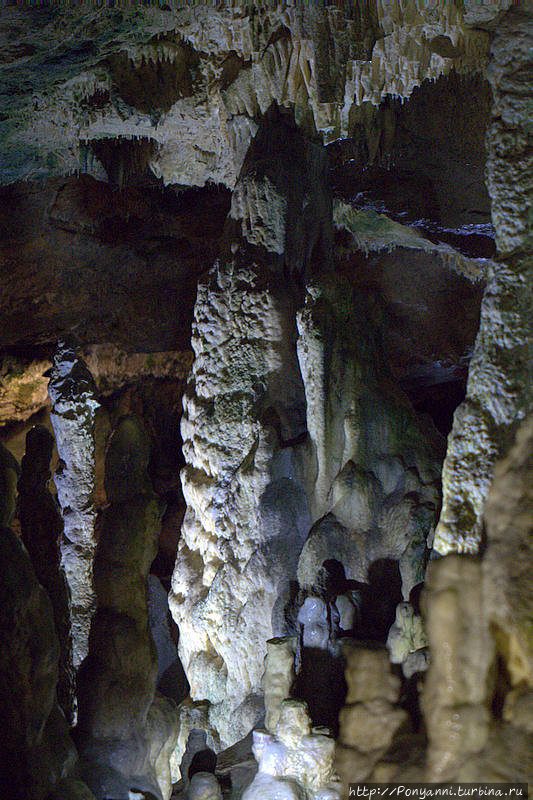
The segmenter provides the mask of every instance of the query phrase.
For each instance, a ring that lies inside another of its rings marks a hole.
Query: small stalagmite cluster
[[[354,0],[350,3],[8,5],[0,11],[0,266],[0,642],[1,796],[14,800],[345,800],[353,782],[531,782],[533,773],[533,506],[531,127],[533,17],[527,3]]]

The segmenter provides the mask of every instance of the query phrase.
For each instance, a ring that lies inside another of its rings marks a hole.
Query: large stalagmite
[[[143,426],[133,417],[123,417],[114,432],[106,454],[105,489],[109,504],[103,513],[94,573],[98,607],[92,622],[88,655],[78,674],[79,708],[78,740],[88,783],[99,798],[113,797],[128,800],[130,788],[153,793],[159,800],[168,800],[171,791],[169,759],[177,738],[175,703],[156,693],[157,655],[149,627],[147,596],[147,574],[156,554],[163,507],[153,490],[147,471],[150,452],[149,440]]]
[[[267,639],[282,632],[273,628],[272,614],[276,601],[287,594],[289,580],[295,578],[296,560],[311,522],[295,453],[306,433],[304,393],[294,347],[296,338],[295,311],[299,281],[307,270],[327,260],[327,226],[331,211],[329,201],[320,184],[324,176],[325,161],[321,149],[308,144],[291,124],[273,112],[266,120],[249,153],[232,203],[233,254],[217,264],[198,291],[192,340],[195,358],[185,398],[182,431],[187,464],[182,479],[187,508],[172,585],[170,608],[180,628],[180,653],[191,687],[192,698],[211,702],[211,720],[227,745],[246,734],[262,714],[261,677]]]
[[[21,800],[217,798],[336,800],[350,781],[528,780],[533,771],[532,402],[533,283],[531,106],[533,24],[528,3],[509,0],[362,0],[327,4],[311,3],[8,4],[0,16],[0,260],[0,431],[16,459],[0,448],[0,708],[6,796]],[[58,442],[57,503],[47,485],[53,446],[48,413]],[[62,711],[75,720],[74,682],[77,686],[76,754]],[[21,478],[17,466],[29,430]]]
[[[99,405],[93,379],[84,363],[77,355],[74,347],[66,343],[60,343],[55,354],[49,386],[49,392],[52,403],[51,421],[55,432],[60,465],[54,477],[58,493],[58,499],[63,513],[64,527],[61,543],[61,562],[69,586],[71,598],[71,618],[74,666],[78,668],[87,654],[90,625],[95,606],[95,595],[93,585],[93,565],[96,542],[95,532],[96,510],[94,501],[95,479],[94,429],[95,421],[95,412]]]

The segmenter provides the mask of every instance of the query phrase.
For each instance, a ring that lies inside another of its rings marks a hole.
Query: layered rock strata
[[[71,621],[74,667],[78,668],[87,654],[89,633],[96,600],[93,584],[93,564],[96,545],[95,525],[96,511],[94,500],[95,482],[95,441],[94,437],[95,413],[99,405],[93,379],[83,361],[78,358],[75,348],[67,343],[60,343],[55,354],[48,390],[52,404],[51,420],[54,430],[60,463],[54,477],[63,518],[63,532],[61,538],[61,565],[65,573],[70,592],[71,608]]]
[[[98,606],[92,622],[88,654],[78,674],[79,710],[78,739],[88,783],[98,797],[128,798],[130,789],[152,793],[159,800],[169,800],[171,789],[169,760],[177,738],[177,718],[174,702],[156,694],[157,656],[149,625],[147,598],[147,574],[156,554],[163,506],[153,491],[147,471],[150,447],[146,432],[134,417],[125,417],[119,423],[110,441],[106,457],[105,488],[109,504],[103,512],[94,575]]]

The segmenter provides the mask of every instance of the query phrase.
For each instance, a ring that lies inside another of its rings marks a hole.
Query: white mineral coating
[[[293,110],[296,122],[310,134],[320,133],[325,142],[352,135],[355,114],[364,102],[378,105],[386,95],[407,98],[425,79],[434,80],[453,69],[462,72],[483,68],[488,52],[489,34],[475,26],[489,21],[509,5],[508,0],[483,5],[483,13],[470,2],[465,9],[450,0],[440,4],[380,2],[366,12],[363,23],[337,6],[325,8],[278,3],[255,8],[253,13],[231,4],[216,8],[200,5],[172,8],[125,9],[119,22],[108,16],[114,11],[71,8],[62,12],[61,21],[43,25],[35,45],[35,56],[26,58],[18,85],[28,82],[30,89],[14,111],[5,145],[21,153],[20,166],[12,180],[32,171],[65,173],[78,171],[81,163],[99,179],[104,171],[96,158],[83,157],[87,142],[108,137],[134,141],[142,137],[155,143],[149,166],[166,184],[203,185],[208,181],[234,186],[259,118],[274,103]],[[115,90],[113,69],[101,67],[108,56],[121,59],[142,87],[143,76],[171,62],[185,83],[165,112],[155,115],[131,107],[125,117],[123,100]],[[43,81],[38,84],[31,80],[43,53],[56,44],[58,25],[78,40],[92,38],[97,52],[66,60]],[[86,100],[98,92],[110,94],[107,103],[88,112]],[[194,71],[190,71],[183,55],[189,50],[193,53]],[[115,35],[114,47],[104,34],[113,24]],[[158,42],[152,37],[165,32],[165,39]]]
[[[278,637],[267,641],[267,654],[265,660],[265,670],[263,678],[263,684],[265,699],[265,725],[268,731],[274,731],[279,721],[282,700],[288,699],[295,674],[294,667],[295,663],[296,637]]]
[[[435,535],[434,547],[440,554],[478,552],[482,532],[482,516],[496,461],[503,455],[530,403],[532,324],[530,310],[533,299],[531,276],[532,245],[528,209],[531,204],[531,187],[530,178],[533,162],[528,142],[530,123],[524,86],[530,85],[532,73],[530,58],[532,35],[531,15],[522,10],[509,10],[496,29],[486,75],[492,87],[494,101],[492,121],[487,134],[487,176],[500,263],[494,265],[489,276],[482,304],[480,326],[470,367],[465,401],[456,411],[443,470],[443,503],[440,519]]]
[[[185,396],[181,427],[186,465],[182,473],[182,488],[187,505],[169,599],[170,609],[180,629],[179,654],[189,681],[191,699],[210,701],[209,719],[226,747],[245,736],[260,716],[261,681],[267,640],[283,632],[273,622],[273,608],[288,596],[289,581],[296,577],[297,559],[311,523],[298,450],[306,430],[304,390],[294,346],[296,338],[295,298],[275,270],[282,244],[287,262],[296,273],[305,274],[320,248],[326,248],[331,232],[331,205],[322,183],[327,170],[324,153],[314,145],[308,145],[292,123],[274,112],[266,118],[249,151],[236,192],[230,223],[235,227],[234,259],[218,263],[198,289],[192,333],[193,365]],[[275,189],[277,225],[257,214],[266,177]]]
[[[222,792],[218,780],[213,774],[205,772],[198,772],[191,779],[189,787],[188,796],[189,800],[222,800]]]
[[[428,661],[427,650],[428,643],[421,615],[417,614],[409,603],[404,602],[397,605],[395,622],[390,628],[387,640],[387,645],[391,662],[395,664],[402,664],[402,668],[406,677],[410,677],[414,672],[426,670]]]
[[[210,704],[206,701],[193,702],[190,697],[181,702],[178,708],[178,735],[176,744],[170,758],[170,767],[173,784],[186,777],[182,775],[181,768],[182,760],[187,748],[189,738],[194,731],[205,731],[205,746],[218,753],[221,749],[220,739],[209,718]]]
[[[326,650],[330,641],[330,627],[328,623],[328,610],[325,602],[319,598],[313,597],[307,597],[304,602],[298,613],[297,620],[303,628],[303,636],[302,638],[304,647],[316,648]]]
[[[335,606],[339,615],[339,626],[342,631],[351,632],[359,618],[358,613],[359,609],[354,597],[346,595],[339,595],[335,600]]]
[[[294,480],[290,451],[279,455],[277,435],[270,425],[264,425],[257,411],[259,399],[279,409],[278,418],[290,418],[289,409],[298,409],[297,366],[289,345],[291,339],[290,304],[264,287],[253,269],[215,268],[208,284],[198,288],[192,344],[196,355],[184,403],[182,422],[183,450],[187,463],[181,478],[187,506],[169,600],[170,609],[180,629],[179,654],[190,684],[191,698],[220,704],[218,730],[226,746],[247,734],[234,710],[260,688],[266,641],[272,638],[272,610],[282,585],[296,569],[296,559],[310,524],[304,494]]]
[[[297,322],[299,334],[297,349],[306,395],[307,426],[311,442],[312,455],[307,466],[310,487],[312,516],[315,520],[299,559],[298,578],[301,586],[312,588],[324,560],[334,558],[342,563],[348,578],[366,582],[370,565],[379,558],[399,560],[404,598],[408,598],[412,588],[423,579],[426,559],[426,542],[436,518],[434,483],[439,474],[439,456],[444,444],[431,425],[418,419],[406,398],[397,390],[392,393],[385,363],[368,318],[372,313],[346,284],[324,280],[309,289]]]
[[[296,798],[300,800],[315,800],[324,799],[339,800],[340,796],[333,765],[335,742],[331,737],[318,733],[311,732],[311,726],[305,702],[295,700],[287,700],[282,703],[280,717],[275,734],[258,731],[253,732],[253,752],[258,764],[258,773],[243,795],[243,800],[253,800],[258,797],[264,800],[278,800],[278,798]]]
[[[58,499],[63,515],[64,529],[60,544],[61,554],[61,564],[66,576],[71,596],[71,617],[74,667],[78,668],[88,652],[88,638],[96,601],[93,585],[93,563],[97,541],[95,535],[96,508],[94,502],[95,480],[95,412],[99,406],[93,379],[83,361],[78,358],[74,348],[64,343],[59,343],[54,358],[48,390],[52,404],[51,421],[55,434],[60,464],[54,476]]]

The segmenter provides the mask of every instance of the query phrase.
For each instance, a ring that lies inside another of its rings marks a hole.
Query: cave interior
[[[350,0],[346,3],[5,3],[0,10],[0,636],[1,798],[24,800],[344,800],[355,783],[489,782],[533,783],[533,329],[532,139],[533,13],[525,1]]]

